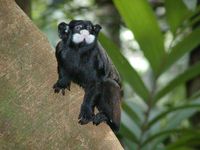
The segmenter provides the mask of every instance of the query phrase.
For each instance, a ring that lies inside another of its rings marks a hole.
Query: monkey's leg
[[[85,93],[82,105],[81,106],[81,110],[79,116],[79,123],[82,124],[86,124],[91,121],[93,120],[94,114],[95,101],[98,95],[98,90],[96,90],[96,86],[90,86],[90,88],[87,88],[85,91]]]
[[[61,89],[62,91],[62,93],[64,96],[66,87],[69,91],[70,89],[70,85],[71,81],[68,75],[64,69],[60,66],[58,64],[58,75],[59,77],[57,81],[54,85],[53,88],[55,93],[59,93],[60,91]]]

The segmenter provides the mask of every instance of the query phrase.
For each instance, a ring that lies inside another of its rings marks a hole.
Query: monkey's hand
[[[62,94],[65,95],[65,89],[68,89],[70,92],[70,82],[68,82],[64,79],[60,79],[54,84],[53,88],[55,93],[59,93],[61,89]]]

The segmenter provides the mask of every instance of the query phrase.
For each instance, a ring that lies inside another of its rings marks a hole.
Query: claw
[[[81,115],[80,113],[78,119],[80,120],[81,119]]]
[[[92,121],[93,121],[93,117],[95,117],[93,115],[89,116],[86,114],[80,113],[78,119],[79,119],[78,123],[82,125],[86,124]]]
[[[62,89],[62,94],[64,97],[65,93],[65,89]]]
[[[65,88],[61,88],[57,83],[53,85],[54,93],[59,93],[60,91],[60,89],[63,96],[65,95]]]
[[[91,120],[87,120],[86,118],[82,118],[77,122],[82,125],[89,123]]]
[[[60,89],[56,87],[55,89],[54,87],[54,93],[59,93]]]

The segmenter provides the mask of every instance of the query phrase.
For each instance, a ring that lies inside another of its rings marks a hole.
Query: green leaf
[[[122,105],[123,110],[127,113],[132,120],[139,126],[141,123],[141,121],[138,115],[128,104],[129,103],[124,102]]]
[[[168,129],[170,130],[165,130],[152,135],[148,137],[149,138],[145,140],[142,145],[144,146],[149,143],[150,143],[157,138],[159,138],[163,136],[168,136],[172,134],[179,133],[184,134],[189,133],[193,134],[193,135],[197,133],[196,128],[195,130],[193,129]]]
[[[127,81],[139,96],[145,100],[149,99],[148,98],[149,93],[148,90],[144,84],[144,83],[134,68],[132,68],[132,67],[126,59],[121,53],[119,49],[112,41],[102,34],[101,33],[99,38],[101,43],[104,47],[106,50],[108,54],[111,58],[116,67],[122,76],[123,79]]]
[[[200,142],[200,133],[196,131],[198,133],[194,134],[195,133],[191,134],[192,133],[188,134],[185,134],[181,135],[179,139],[175,142],[171,144],[166,147],[166,150],[177,150],[177,148],[185,147],[189,146],[187,147],[198,146],[199,146]]]
[[[136,143],[138,143],[138,140],[141,133],[139,126],[138,127],[136,123],[131,120],[130,116],[128,116],[123,110],[122,112],[122,116],[121,125],[119,133],[126,137],[128,139]]]
[[[184,110],[192,108],[200,108],[200,98],[199,98],[195,100],[191,100],[191,102],[183,105],[182,106],[178,106],[165,111],[161,113],[150,121],[148,124],[148,128],[149,128],[156,123],[162,119],[167,115],[168,115],[173,112],[180,110]]]
[[[198,63],[197,63],[194,65],[190,67],[185,71],[181,74],[176,77],[171,81],[163,88],[156,94],[154,103],[155,103],[161,99],[159,98],[161,98],[165,95],[171,91],[176,87],[181,84],[182,84],[191,79],[195,77],[200,74],[200,62]]]
[[[135,37],[144,53],[145,56],[149,61],[152,67],[155,74],[158,74],[160,68],[159,68],[162,61],[165,56],[164,43],[163,37],[159,27],[155,16],[147,0],[114,0],[114,2],[118,10],[127,26],[133,31]]]
[[[171,53],[170,52],[167,58],[167,61],[162,68],[162,72],[164,72],[166,70],[171,66],[180,58],[185,54],[188,52],[189,52],[199,45],[200,43],[200,38],[199,40],[200,34],[200,28],[197,28],[188,35],[180,42],[172,48]]]
[[[197,5],[197,0],[182,0],[189,10],[194,11],[196,9]]]
[[[187,17],[189,15],[189,11],[186,6],[183,2],[183,0],[166,0],[165,3],[166,13],[166,17],[169,24],[171,30],[173,34],[175,34],[178,28],[183,22]]]
[[[200,105],[200,97],[198,98],[190,99],[189,102],[183,105],[173,108],[164,111],[149,121],[148,128],[149,132],[150,130],[150,135],[146,139],[144,142],[144,145],[148,144],[147,145],[155,143],[156,145],[159,143],[160,143],[166,138],[174,132],[178,132],[177,128],[182,121],[189,118],[190,117],[196,112],[199,111]],[[186,130],[185,132],[189,129],[184,129]]]
[[[190,99],[189,102],[183,105],[172,108],[168,110],[166,110],[162,112],[149,121],[149,124],[147,124],[148,128],[148,134],[147,139],[146,137],[143,144],[142,144],[145,148],[145,145],[158,145],[158,144],[163,142],[166,138],[172,135],[172,134],[180,131],[180,133],[183,132],[188,133],[186,132],[190,132],[190,129],[177,129],[177,127],[179,127],[181,122],[186,119],[187,119],[193,115],[194,113],[199,111],[200,105],[200,97],[198,98]],[[194,132],[196,132],[195,129]],[[151,123],[154,122],[153,124]]]
[[[122,124],[130,130],[132,134],[134,134],[137,139],[138,139],[141,134],[140,126],[138,126],[133,120],[132,121],[130,117],[126,112],[122,111],[121,116],[121,120]]]
[[[198,25],[198,24],[200,21],[200,16],[199,15],[195,17],[190,21],[190,22],[188,26],[192,27]]]
[[[122,142],[126,145],[122,145],[125,146],[122,148],[126,149],[131,150],[136,150],[138,146],[136,145],[137,144],[128,139],[125,138],[124,137]]]
[[[176,36],[180,36],[182,32],[184,35],[184,31],[185,31],[189,28],[194,29],[193,27],[197,24],[198,24],[200,17],[198,14],[199,14],[200,9],[200,5],[196,6],[196,7],[194,11],[191,11],[191,13],[187,14],[187,16],[183,24],[179,30],[178,30],[176,35],[175,36],[174,38],[178,38]]]
[[[131,133],[133,132],[123,124],[121,124],[119,133],[123,135],[123,137],[127,138],[128,139],[133,142],[138,143],[138,140],[134,134],[135,133]]]

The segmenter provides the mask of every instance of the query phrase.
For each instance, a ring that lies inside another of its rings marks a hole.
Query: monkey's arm
[[[117,82],[117,83],[121,88],[121,79],[119,74],[117,70],[113,64],[110,58],[106,53],[104,49],[98,41],[98,52],[99,54],[97,58],[98,64],[98,69],[101,70],[103,69],[105,74],[105,78],[109,78]]]
[[[70,90],[70,86],[71,80],[69,76],[65,70],[63,65],[61,61],[61,57],[62,53],[61,55],[62,48],[62,44],[63,43],[59,42],[56,47],[56,57],[58,66],[57,67],[58,75],[58,79],[56,83],[54,84],[53,89],[54,87],[54,91],[55,93],[59,93],[60,90],[62,90],[62,92],[63,96],[65,93],[64,89],[65,90],[66,87],[69,91]]]

